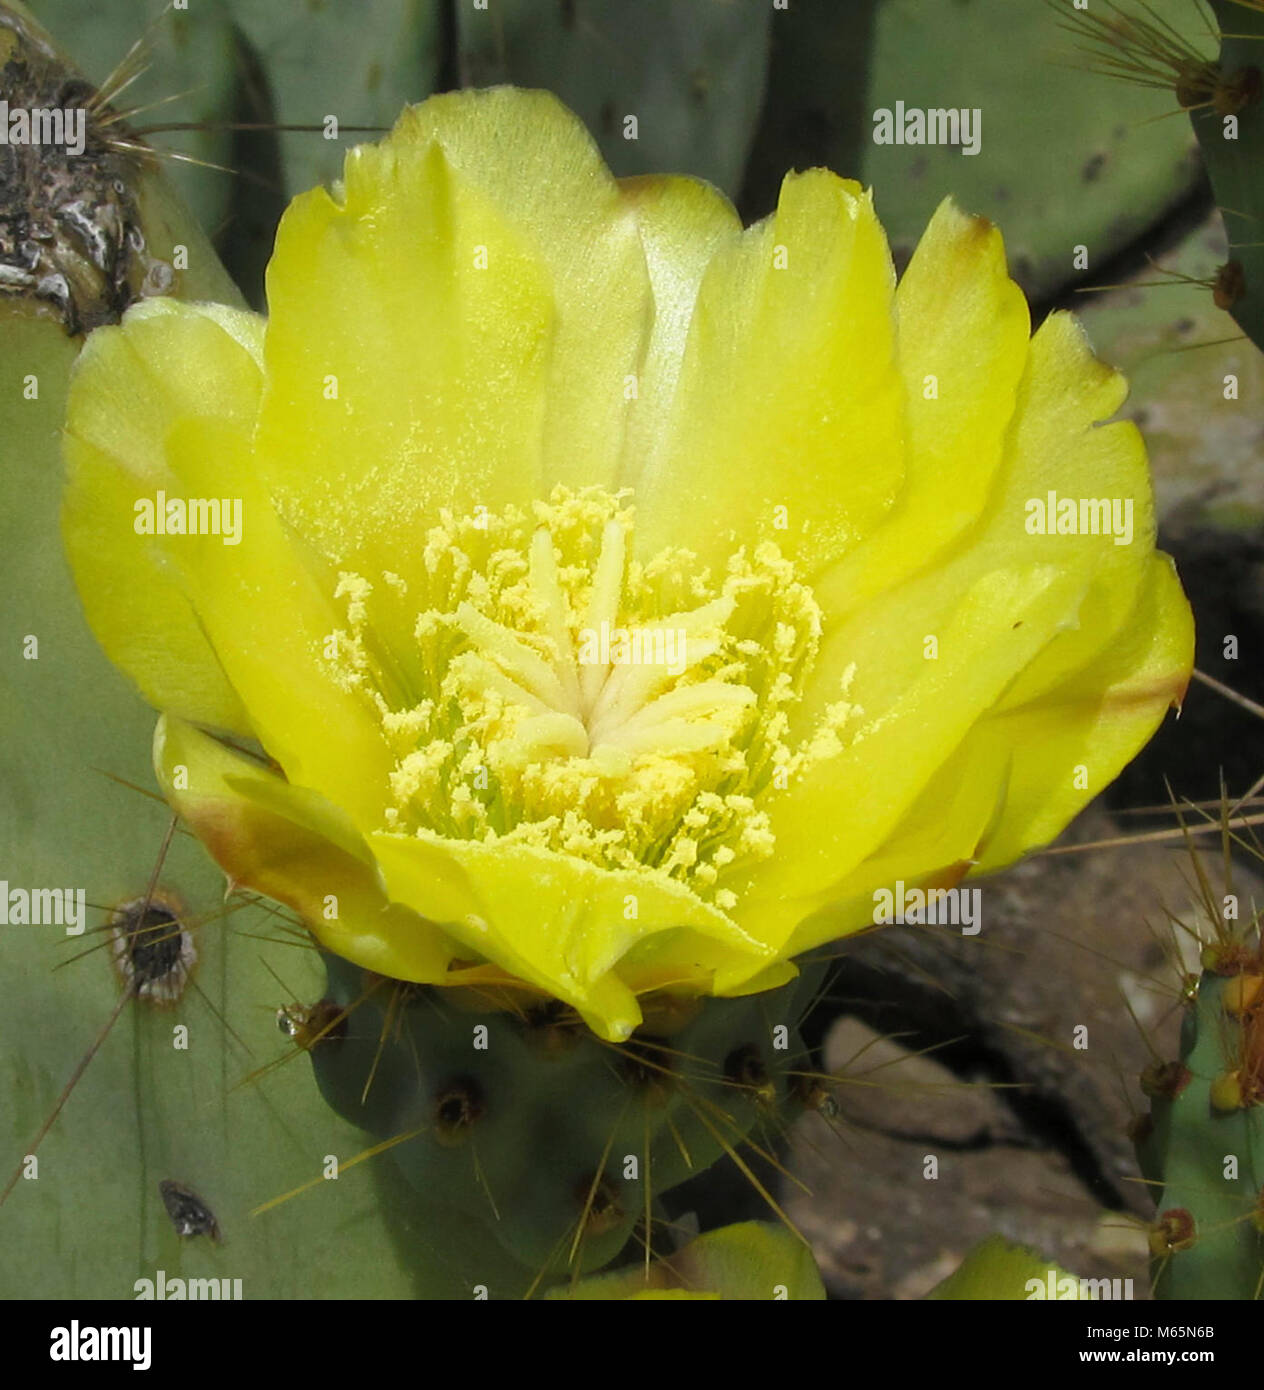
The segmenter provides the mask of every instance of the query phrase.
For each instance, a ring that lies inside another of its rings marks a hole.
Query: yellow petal
[[[751,876],[759,894],[778,893],[794,898],[813,895],[850,872],[889,837],[935,773],[952,755],[973,726],[1077,610],[1087,584],[1081,576],[1048,565],[1022,569],[990,569],[973,581],[956,604],[946,603],[954,577],[929,576],[877,601],[843,631],[858,666],[848,699],[855,698],[861,710],[841,752],[820,762],[786,790],[769,796],[767,804],[779,851]],[[924,633],[937,637],[937,658],[925,659]]]
[[[636,385],[637,393],[626,437],[620,482],[629,485],[656,468],[656,458],[670,445],[670,421],[694,310],[703,275],[720,248],[734,244],[743,231],[737,213],[722,193],[703,181],[684,177],[645,176],[620,180],[621,195],[635,214],[653,293],[653,321]]]
[[[432,834],[407,836],[382,832],[368,837],[392,896],[434,922],[476,955],[490,959],[520,978],[573,1005],[602,1037],[623,1041],[641,1019],[634,991],[659,985],[668,977],[695,985],[722,963],[740,957],[756,966],[770,960],[772,951],[672,879],[635,871],[606,869],[544,849],[518,844],[445,840]],[[668,946],[654,940],[660,935],[671,936]]]
[[[868,194],[825,170],[787,177],[776,213],[715,253],[702,280],[665,446],[652,457],[638,480],[636,545],[645,558],[670,545],[686,545],[719,571],[735,548],[769,538],[802,560],[807,575],[836,560],[877,524],[891,504],[904,476],[903,394],[894,356],[893,277],[887,245]]]
[[[897,286],[898,362],[904,390],[907,431],[907,477],[896,505],[875,532],[848,554],[816,587],[817,597],[828,617],[842,617],[907,576],[932,565],[956,537],[981,514],[1001,466],[1006,434],[1027,355],[1030,321],[1025,297],[1008,275],[1001,232],[984,218],[967,216],[946,198],[934,214]]]
[[[414,141],[436,139],[461,182],[488,200],[545,269],[555,311],[542,442],[545,492],[557,483],[576,488],[593,483],[614,490],[631,403],[626,390],[627,378],[639,372],[653,311],[648,274],[637,219],[584,124],[551,93],[507,87],[442,94],[408,110],[399,122],[399,136]]]
[[[488,203],[460,185],[438,146],[398,142],[356,148],[347,156],[345,186],[333,194],[318,188],[295,199],[282,220],[267,277],[270,315],[265,343],[267,390],[259,420],[257,463],[287,521],[338,567],[415,575],[427,527],[437,523],[441,508],[470,516],[478,504],[495,511],[511,501],[526,505],[542,483],[540,439],[553,311],[541,267]]]
[[[325,653],[331,636],[345,625],[327,589],[314,574],[298,541],[278,517],[241,438],[212,422],[173,426],[167,437],[167,458],[172,474],[189,496],[223,495],[242,501],[240,541],[230,547],[214,535],[167,537],[165,551],[225,672],[250,714],[253,731],[294,784],[318,791],[345,809],[362,828],[379,824],[392,762],[375,707],[364,690],[340,680]]]
[[[1131,423],[1097,424],[1118,409],[1126,388],[1117,373],[1094,358],[1073,318],[1053,314],[1033,337],[1005,449],[1004,463],[984,513],[934,567],[877,596],[830,631],[799,720],[811,719],[841,695],[845,674],[854,667],[845,697],[862,709],[844,756],[828,760],[770,804],[781,852],[763,874],[791,895],[814,891],[866,856],[886,835],[978,718],[1008,699],[1033,697],[1094,656],[1119,628],[1134,604],[1152,543],[1153,520],[1144,449]],[[1112,535],[1033,534],[1028,528],[1031,499],[1045,501],[1050,488],[1065,497],[1126,499],[1132,507],[1135,533],[1131,545],[1116,545]],[[1061,599],[1024,612],[1023,583],[1013,588],[1004,575],[1045,573]],[[958,596],[990,593],[991,608],[972,620]]]
[[[463,517],[516,504],[527,510],[556,483],[613,483],[629,410],[624,379],[636,373],[651,312],[648,278],[635,220],[582,125],[549,94],[497,89],[448,94],[406,111],[386,141],[349,152],[342,184],[331,194],[320,188],[295,199],[283,218],[268,275],[267,390],[258,430],[259,466],[277,492],[284,516],[339,566],[419,577],[424,534],[446,508]]]
[[[1120,409],[1128,389],[1122,375],[1095,357],[1078,321],[1065,312],[1050,315],[1032,340],[1028,368],[1020,392],[1008,450],[1012,472],[1001,507],[1024,506],[1023,540],[1030,551],[1069,565],[1092,566],[1093,580],[1077,625],[1059,637],[1008,694],[1005,705],[1025,704],[1111,644],[1136,605],[1152,559],[1156,527],[1146,451],[1140,433],[1130,420],[1096,425]],[[1101,534],[1030,534],[1027,527],[1038,519],[1033,503],[1048,504],[1049,494],[1074,502],[1087,521],[1101,520],[1101,512],[1085,513],[1080,500],[1118,505],[1119,519],[1128,521],[1128,537]]]
[[[762,938],[782,942],[782,952],[794,956],[874,924],[875,890],[890,888],[899,880],[909,888],[951,887],[967,874],[1002,816],[1010,783],[1012,750],[1006,743],[980,741],[960,746],[929,781],[885,842],[839,879],[807,897],[764,896],[759,888],[743,899],[733,914],[744,927]]]
[[[230,308],[155,299],[137,304],[118,325],[91,333],[77,361],[70,388],[64,449],[68,475],[61,519],[64,539],[90,626],[110,657],[134,679],[150,703],[190,719],[244,734],[252,728],[245,711],[219,665],[194,612],[164,556],[164,537],[139,533],[137,503],[159,504],[159,492],[183,499],[186,493],[166,454],[167,434],[181,421],[205,422],[243,442],[249,438],[261,389],[259,359],[263,320]],[[217,486],[207,496],[224,496]]]
[[[192,828],[235,887],[245,887],[292,908],[314,932],[326,948],[372,970],[407,980],[433,982],[443,980],[453,949],[441,932],[401,905],[389,902],[371,853],[343,811],[317,794],[291,785],[257,761],[241,755],[182,721],[164,716],[155,730],[154,762],[159,781],[171,805]]]
[[[1089,801],[1110,783],[1145,744],[1170,708],[1182,699],[1194,659],[1193,618],[1169,557],[1152,554],[1140,598],[1115,641],[1094,660],[1029,705],[1001,710],[983,719],[966,744],[970,751],[1002,745],[1012,750],[1012,773],[1003,815],[980,855],[979,873],[1005,866],[1028,849],[1050,842]]]

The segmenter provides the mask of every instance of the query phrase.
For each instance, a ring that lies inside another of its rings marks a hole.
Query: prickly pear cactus
[[[1229,237],[1230,255],[1217,286],[1217,302],[1229,310],[1244,331],[1259,347],[1264,347],[1264,9],[1234,0],[1209,0],[1223,34],[1217,62],[1217,79],[1208,103],[1190,115]]]
[[[601,1041],[565,1008],[503,991],[407,986],[318,951],[299,920],[226,884],[151,793],[151,716],[90,639],[55,537],[64,388],[84,333],[150,293],[233,304],[258,289],[269,223],[242,185],[202,169],[188,183],[202,225],[227,229],[235,287],[155,163],[115,123],[92,130],[89,224],[119,235],[83,238],[81,169],[0,164],[0,487],[4,487],[0,542],[18,599],[4,615],[0,693],[11,716],[1,762],[0,842],[6,855],[6,968],[40,983],[0,1015],[4,1151],[21,1158],[3,1214],[6,1239],[49,1254],[36,1268],[0,1275],[0,1294],[124,1297],[177,1280],[239,1280],[245,1297],[680,1297],[819,1298],[823,1290],[806,1246],[787,1230],[753,1224],[708,1233],[668,1255],[659,1199],[727,1155],[759,1187],[749,1158],[770,1156],[795,1109],[824,1103],[798,1028],[821,983],[817,966],[780,990],[729,1000],[646,1000],[646,1023],[623,1045]],[[1020,278],[1039,294],[1064,286],[1081,239],[1100,262],[1169,208],[1191,185],[1184,123],[1149,126],[1121,99],[1114,123],[1076,97],[1033,98],[1026,75],[1049,21],[976,0],[970,32],[954,6],[856,5],[846,17],[808,2],[795,30],[764,0],[638,7],[592,3],[533,6],[457,7],[452,60],[463,82],[512,81],[553,87],[588,121],[617,174],[679,167],[708,177],[762,211],[770,170],[819,161],[874,183],[899,252],[947,188],[1006,223]],[[288,8],[209,0],[192,20],[173,14],[159,63],[168,88],[197,72],[203,91],[186,115],[209,128],[184,134],[194,157],[266,171],[272,197],[336,175],[349,131],[382,123],[442,80],[439,7],[404,1],[374,5],[371,23],[337,6]],[[1259,950],[1230,975],[1218,956],[1200,993],[1183,1064],[1201,1101],[1159,1093],[1146,1154],[1164,1183],[1160,1291],[1196,1286],[1259,1291],[1259,1096],[1263,1063]],[[872,141],[871,108],[889,102],[960,105],[972,88],[987,91],[980,157],[940,147],[913,158]],[[38,97],[72,75],[52,43],[0,3],[4,80]],[[38,14],[121,54],[135,36],[135,9],[40,0]],[[1203,1207],[1211,1152],[1229,1142],[1241,1175]],[[870,87],[839,82],[838,44],[870,52]],[[1028,164],[1033,130],[1059,132],[1042,185],[1033,188]],[[339,135],[231,131],[231,124],[322,123],[333,115]],[[58,884],[60,920],[30,922],[30,885]],[[1026,1257],[1005,1263],[1005,1295],[966,1280],[944,1296],[1009,1296]],[[777,118],[759,128],[770,54]],[[1175,1209],[1191,1212],[1192,1229],[1171,1233]],[[979,44],[980,29],[1007,33],[1006,44]],[[789,152],[806,130],[811,160]],[[786,90],[799,63],[804,99]]]
[[[655,1014],[656,1033],[611,1050],[563,1012],[489,1012],[486,1001],[380,981],[366,991],[362,972],[330,956],[327,988],[299,925],[225,888],[220,874],[149,793],[152,717],[87,634],[56,535],[66,385],[84,335],[149,293],[236,303],[238,294],[180,199],[125,124],[103,103],[88,114],[86,151],[75,166],[9,146],[3,173],[6,279],[0,311],[4,555],[17,600],[5,614],[3,695],[10,716],[3,750],[6,968],[39,983],[3,1017],[5,1153],[21,1160],[6,1195],[6,1237],[48,1256],[4,1293],[66,1297],[199,1296],[406,1296],[517,1297],[610,1262],[639,1229],[651,1249],[657,1195],[749,1141],[772,1145],[800,1087],[790,1069],[805,1062],[793,1029],[817,971],[774,995]],[[48,35],[25,13],[7,6],[0,18],[7,90],[48,105],[81,80]],[[29,884],[57,884],[55,921],[30,906]],[[794,1237],[796,1277],[768,1289],[803,1285],[804,1246]],[[48,796],[48,786],[75,787],[74,796]],[[695,1262],[710,1285],[713,1262]]]
[[[233,136],[227,125],[238,117],[235,96],[241,56],[224,0],[201,0],[180,10],[162,0],[32,0],[25,6],[35,20],[67,46],[86,78],[119,111],[135,111],[132,127],[164,126],[161,147],[173,155],[166,163],[167,180],[188,204],[199,226],[213,234],[231,214]]]
[[[106,660],[87,631],[56,537],[60,490],[59,432],[66,377],[78,345],[47,312],[0,300],[0,527],[9,593],[0,631],[0,700],[5,710],[0,827],[7,922],[3,928],[5,977],[23,981],[0,1020],[0,1130],[5,1182],[16,1165],[20,1175],[0,1215],[7,1243],[40,1254],[28,1263],[4,1262],[0,1297],[130,1298],[155,1279],[238,1279],[245,1298],[453,1293],[462,1286],[416,1275],[419,1245],[396,1254],[396,1222],[420,1224],[404,1205],[388,1221],[365,1174],[349,1174],[256,1219],[251,1211],[327,1169],[326,1156],[351,1159],[363,1146],[358,1132],[329,1113],[305,1068],[292,1064],[234,1089],[285,1052],[274,1021],[277,1008],[319,994],[319,962],[289,942],[270,911],[225,900],[223,878],[188,836],[176,835],[157,875],[151,914],[142,922],[134,906],[147,896],[171,816],[149,796],[152,715]],[[213,1217],[218,1236],[172,1217],[159,1186],[165,1181],[193,1192]],[[59,920],[36,922],[17,908],[36,884],[67,894]],[[116,1008],[120,1014],[42,1143],[34,1143],[60,1096]],[[147,990],[133,998],[120,993],[139,968]]]
[[[479,994],[411,987],[369,975],[337,957],[326,956],[330,986],[315,1019],[325,1018],[325,1035],[311,1046],[312,1062],[323,1094],[335,1111],[380,1138],[411,1136],[389,1149],[391,1160],[424,1200],[458,1210],[486,1227],[512,1256],[541,1275],[605,1266],[630,1242],[639,1222],[641,1242],[652,1239],[653,1199],[746,1143],[771,1147],[803,1091],[798,1083],[807,1059],[796,1028],[822,972],[814,967],[780,990],[736,1000],[662,1001],[628,1045],[615,1046],[597,1040],[571,1011],[549,1003],[507,1012]]]
[[[1142,1086],[1150,1098],[1150,1111],[1137,1122],[1135,1139],[1143,1175],[1154,1186],[1158,1215],[1150,1235],[1156,1298],[1258,1300],[1264,1290],[1264,960],[1258,936],[1224,931],[1204,945],[1202,975],[1189,977],[1179,1059],[1156,1064],[1143,1075]]]
[[[158,1281],[227,1280],[248,1297],[452,1294],[465,1286],[425,1251],[460,1246],[440,1212],[396,1252],[397,1233],[421,1227],[405,1192],[387,1220],[366,1173],[320,1182],[318,1222],[299,1198],[255,1218],[252,1211],[361,1149],[360,1132],[330,1114],[305,1067],[292,1065],[239,1085],[286,1054],[275,1024],[276,1009],[319,994],[320,962],[284,936],[272,911],[225,899],[223,877],[184,833],[162,851],[171,816],[150,791],[153,716],[88,634],[58,539],[61,484],[60,436],[67,382],[87,323],[109,321],[156,279],[167,292],[232,301],[237,295],[199,230],[151,161],[120,151],[91,135],[73,184],[53,160],[39,165],[46,201],[25,204],[21,146],[7,146],[0,182],[0,234],[37,222],[47,228],[36,285],[23,279],[22,235],[0,245],[8,273],[0,300],[0,529],[8,594],[0,624],[0,703],[6,714],[0,757],[4,975],[23,982],[0,1019],[0,1186],[14,1179],[0,1216],[7,1246],[38,1253],[30,1262],[5,1261],[0,1297],[133,1298]],[[0,43],[7,91],[71,82],[76,76],[45,34],[9,6],[0,8]],[[340,1226],[356,1237],[332,1258]],[[85,239],[84,209],[99,232]],[[480,1267],[497,1267],[490,1244]]]

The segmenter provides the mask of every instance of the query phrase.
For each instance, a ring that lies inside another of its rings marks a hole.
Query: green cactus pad
[[[313,1067],[330,1107],[380,1140],[409,1135],[388,1153],[423,1201],[457,1209],[490,1229],[519,1263],[555,1275],[604,1266],[620,1253],[655,1197],[710,1166],[730,1148],[742,1152],[747,1135],[766,1148],[777,1141],[780,1111],[794,1104],[795,1076],[806,1060],[794,1028],[820,972],[814,968],[781,990],[734,1000],[707,999],[685,1025],[663,1038],[642,1030],[624,1047],[603,1043],[547,1006],[534,1014],[475,1008],[450,990],[403,986],[369,975],[338,957],[327,957],[329,983],[325,998],[346,1014],[338,1032],[311,1049]]]
[[[1210,108],[1190,113],[1228,234],[1231,263],[1238,267],[1223,289],[1227,309],[1257,346],[1264,349],[1264,10],[1226,0],[1208,0],[1224,35],[1219,55],[1221,78],[1242,92],[1241,105],[1231,112]]]
[[[457,7],[460,84],[482,86],[505,82],[553,90],[580,116],[601,146],[603,156],[616,175],[684,173],[707,179],[734,196],[737,190],[763,100],[770,28],[777,21],[771,0],[579,0],[543,5],[537,0],[498,0],[482,10],[466,3]],[[635,138],[629,138],[628,117],[636,118]]]
[[[753,152],[745,199],[752,217],[769,211],[786,168],[823,164],[873,187],[878,211],[899,263],[907,258],[940,199],[952,193],[966,211],[987,216],[1003,227],[1011,271],[1030,297],[1044,297],[1093,273],[1179,202],[1197,182],[1198,168],[1186,124],[1179,116],[1154,120],[1173,108],[1169,97],[1056,64],[1074,62],[1075,40],[1061,28],[1053,5],[997,0],[862,0],[840,6],[832,0],[796,0],[786,12],[775,14],[768,114]],[[896,112],[897,101],[907,110],[980,109],[980,151],[972,156],[945,144],[875,144],[875,111]],[[1156,12],[1193,38],[1206,35],[1189,0],[1153,0]],[[1075,247],[1087,248],[1087,268],[1075,267]]]
[[[1169,1072],[1173,1084],[1152,1086],[1150,1115],[1139,1124],[1136,1139],[1140,1168],[1155,1190],[1157,1218],[1151,1234],[1155,1296],[1160,1298],[1258,1300],[1264,1296],[1264,994],[1244,1013],[1234,1005],[1244,970],[1259,969],[1258,959],[1229,975],[1207,970],[1199,982],[1197,999],[1182,1019],[1181,1070]]]

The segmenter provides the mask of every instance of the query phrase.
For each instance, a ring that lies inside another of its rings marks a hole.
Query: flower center
[[[818,756],[856,709],[836,704],[805,746],[789,745],[789,710],[800,699],[819,647],[822,618],[811,592],[771,542],[735,552],[721,577],[699,570],[691,552],[674,548],[643,562],[630,556],[633,517],[623,494],[558,491],[529,518],[516,509],[459,520],[447,515],[429,532],[420,565],[409,579],[385,573],[379,585],[361,575],[342,572],[336,594],[347,601],[348,629],[337,633],[331,671],[340,682],[364,688],[374,702],[395,756],[383,828],[421,836],[526,842],[615,868],[639,868],[681,879],[723,910],[736,902],[721,880],[725,873],[772,852],[773,839],[761,801]],[[383,641],[411,613],[408,649]]]

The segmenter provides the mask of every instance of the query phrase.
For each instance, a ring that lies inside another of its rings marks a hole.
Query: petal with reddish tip
[[[412,981],[433,982],[443,980],[454,950],[440,930],[399,904],[389,902],[373,856],[344,812],[315,793],[292,785],[257,761],[237,752],[182,721],[164,716],[155,730],[154,767],[167,800],[200,839],[235,887],[244,887],[292,908],[326,948],[378,973]]]

